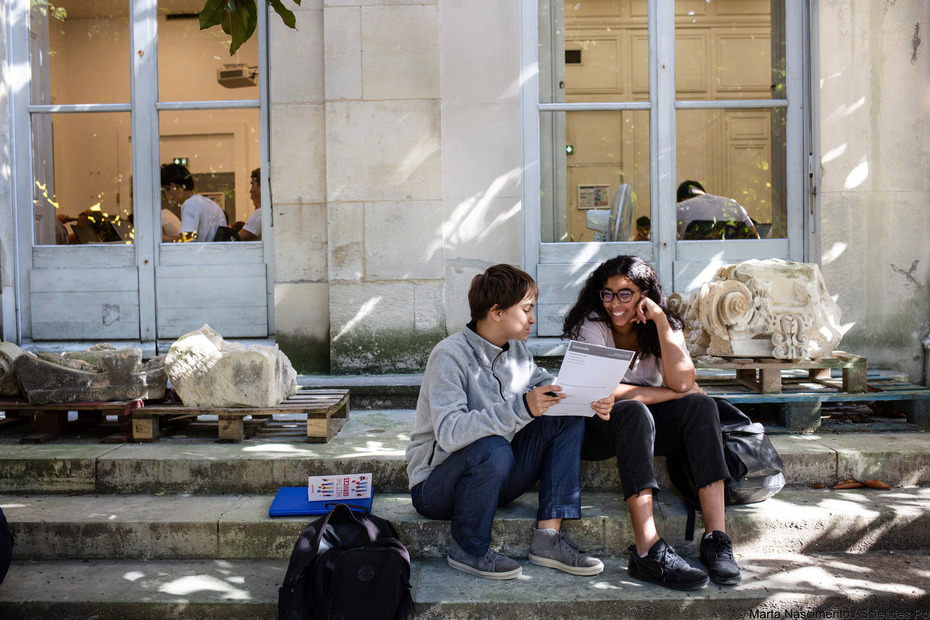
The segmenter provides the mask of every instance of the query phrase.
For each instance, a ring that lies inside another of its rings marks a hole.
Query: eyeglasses
[[[604,303],[609,303],[616,297],[620,302],[626,303],[632,300],[634,294],[642,291],[636,290],[622,289],[616,293],[608,289],[599,290],[599,296]]]

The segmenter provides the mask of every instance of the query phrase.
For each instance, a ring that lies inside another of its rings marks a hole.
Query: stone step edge
[[[123,495],[109,496],[26,496],[0,495],[0,502],[18,541],[14,556],[28,559],[73,558],[287,558],[303,526],[318,518],[314,516],[272,518],[267,515],[271,497],[262,495],[194,496]],[[727,528],[737,550],[751,552],[849,551],[930,549],[930,522],[923,518],[930,501],[930,488],[914,488],[887,491],[865,490],[837,491],[789,488],[763,503],[727,508]],[[582,519],[566,521],[565,530],[579,545],[598,555],[623,555],[633,536],[626,507],[617,493],[582,493]],[[445,554],[449,539],[449,522],[425,519],[416,513],[407,494],[378,494],[373,502],[373,513],[391,521],[414,557],[439,557]],[[493,545],[508,555],[526,557],[536,509],[536,494],[530,493],[498,510]],[[659,533],[684,556],[695,555],[698,545],[684,540],[686,513],[681,499],[662,493],[654,504]],[[703,525],[698,515],[696,531],[699,536]]]
[[[0,456],[0,493],[51,493],[96,492],[127,493],[164,492],[248,493],[275,492],[279,486],[306,485],[306,476],[367,471],[374,473],[376,491],[406,491],[407,480],[403,451],[406,443],[395,438],[387,441],[384,426],[366,435],[366,424],[380,425],[387,416],[360,415],[350,420],[345,429],[329,444],[292,444],[285,450],[260,445],[232,444],[134,444],[118,446],[94,444],[28,445],[3,445]],[[784,459],[787,483],[792,485],[833,484],[843,479],[880,480],[893,485],[930,484],[930,446],[927,433],[894,433],[877,436],[868,434],[772,436],[772,441]],[[607,490],[618,488],[618,477],[614,460],[582,463],[582,483],[588,488]],[[659,457],[655,466],[661,487],[668,488],[664,459]],[[407,430],[411,411],[392,421]],[[384,444],[372,454],[371,441]]]
[[[565,617],[599,619],[653,614],[663,618],[687,612],[687,617],[783,618],[925,618],[930,607],[930,558],[916,553],[831,554],[771,554],[739,557],[743,578],[739,585],[725,588],[712,583],[694,592],[679,592],[633,580],[626,573],[626,559],[607,559],[604,572],[594,577],[579,577],[522,562],[523,574],[515,580],[492,582],[450,569],[443,558],[413,559],[411,577],[415,617],[438,619],[467,617],[512,618],[518,612],[522,618]],[[238,618],[273,617],[288,562],[282,560],[212,560],[204,561],[165,561],[15,562],[0,590],[0,605],[6,619],[60,615],[103,618],[150,617],[211,617]]]

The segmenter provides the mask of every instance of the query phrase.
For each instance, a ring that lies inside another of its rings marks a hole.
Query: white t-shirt
[[[260,241],[262,232],[262,213],[260,208],[254,211],[249,217],[244,225],[241,229],[247,231],[255,235]]]
[[[638,356],[622,378],[622,383],[633,385],[659,387],[663,386],[664,376],[660,359],[650,355]],[[607,323],[600,321],[592,320],[590,315],[581,323],[576,340],[583,342],[612,348],[616,348],[611,330]],[[684,336],[682,330],[672,331],[672,340],[683,352],[685,356],[689,356]]]
[[[161,209],[161,224],[163,236],[167,236],[176,237],[180,235],[181,227],[181,221],[174,213],[167,209]]]
[[[678,203],[677,208],[678,224],[677,229],[679,239],[684,239],[689,225],[693,222],[706,222],[720,224],[727,222],[733,222],[743,225],[751,235],[756,232],[754,225],[743,207],[733,199],[707,194],[702,194]]]
[[[194,194],[182,204],[181,227],[181,233],[197,232],[196,242],[212,242],[219,226],[227,226],[227,221],[224,213],[217,203],[201,195]]]

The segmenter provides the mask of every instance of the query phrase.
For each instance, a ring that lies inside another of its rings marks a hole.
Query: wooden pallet
[[[4,411],[6,425],[11,425],[34,418],[36,432],[21,439],[21,443],[44,443],[57,438],[74,429],[98,424],[108,415],[117,415],[122,432],[104,439],[105,442],[126,442],[129,438],[132,412],[143,406],[143,401],[139,399],[124,401],[41,404],[31,404],[24,400],[9,399],[0,401],[0,410]],[[77,411],[77,421],[69,422],[69,411]]]
[[[779,393],[765,393],[725,376],[699,375],[698,382],[708,395],[726,399],[738,406],[742,404],[759,404],[779,406],[782,424],[789,432],[813,432],[821,425],[821,404],[826,403],[884,403],[922,430],[930,430],[930,389],[909,383],[897,377],[889,377],[877,372],[866,372],[866,387],[864,391],[852,392],[844,389],[845,382],[841,376],[841,371],[835,371],[829,377],[824,372],[813,378],[798,375],[783,377]]]
[[[713,370],[734,370],[737,382],[762,394],[777,394],[782,392],[782,371],[807,370],[809,380],[832,385],[832,372],[840,369],[842,376],[842,391],[849,393],[863,393],[867,391],[867,373],[866,358],[836,350],[832,355],[819,360],[798,362],[765,358],[732,358],[724,362],[695,363],[696,368],[700,371]]]
[[[204,407],[199,408],[187,407],[181,404],[160,404],[143,407],[132,412],[132,433],[134,441],[143,442],[158,441],[160,432],[160,421],[168,415],[176,420],[185,417],[195,417],[205,415],[216,415],[218,419],[218,432],[220,441],[241,442],[245,437],[245,418],[263,419],[265,423],[273,423],[275,414],[307,415],[306,427],[307,441],[314,443],[327,443],[342,429],[349,417],[349,392],[345,389],[300,389],[296,395],[273,407],[262,408]]]

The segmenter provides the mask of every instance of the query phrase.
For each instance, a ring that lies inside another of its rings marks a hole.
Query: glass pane
[[[213,241],[218,220],[223,220],[222,226],[235,227],[245,224],[258,206],[253,200],[253,194],[260,201],[260,195],[250,193],[251,174],[260,164],[259,110],[255,109],[229,110],[166,112],[159,113],[161,164],[183,166],[190,175],[192,187],[185,183],[176,183],[174,188],[164,181],[162,205],[165,241],[174,241],[169,225],[180,225],[180,234],[199,231],[197,241]],[[200,198],[186,203],[194,195],[204,196],[219,205],[222,218],[214,209],[206,208]],[[172,168],[174,175],[180,169]]]
[[[541,160],[558,162],[553,168],[543,167],[543,189],[541,199],[543,241],[624,241],[649,238],[650,194],[649,111],[575,111],[541,113]],[[630,187],[625,190],[621,188],[622,183]]]
[[[681,100],[784,99],[785,67],[784,40],[777,26],[784,23],[784,0],[735,0],[712,2],[704,0],[677,0],[675,4],[676,19],[675,42],[676,93]],[[773,14],[776,18],[773,28]]]
[[[645,0],[569,0],[551,10],[564,9],[563,17],[555,15],[551,25],[547,20],[541,32],[541,43],[551,49],[551,59],[541,58],[541,102],[614,102],[647,101],[649,96],[647,7]],[[540,9],[541,20],[546,20],[549,9],[548,3],[542,2]]]
[[[130,97],[130,43],[128,13],[128,1],[72,0],[57,0],[53,2],[33,0],[30,16],[30,52],[33,75],[32,86],[32,103],[40,104],[127,103]]]
[[[103,113],[97,114],[33,115],[34,157],[34,210],[37,245],[92,243],[132,243],[131,156],[129,149],[130,113]]]
[[[200,101],[258,99],[258,31],[231,56],[230,51],[230,37],[218,26],[200,31],[199,12],[204,6],[203,0],[160,0],[158,4],[158,57],[159,101]]]
[[[678,220],[678,238],[687,240],[757,238],[783,238],[787,236],[784,170],[786,159],[784,135],[785,116],[782,109],[728,109],[724,110],[678,110],[677,115],[677,170],[679,185]],[[701,187],[689,192],[682,186],[687,181],[697,181]],[[702,189],[707,195],[695,197]]]

